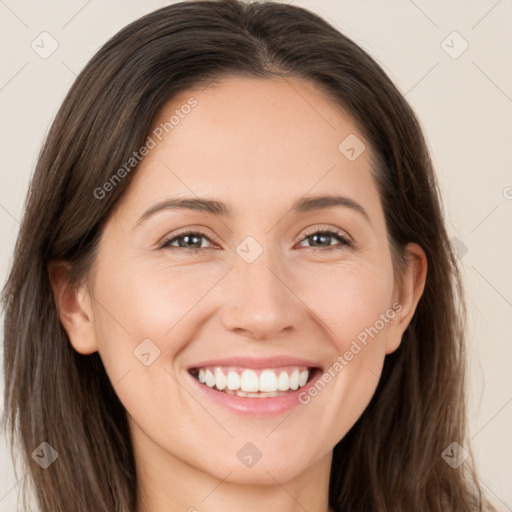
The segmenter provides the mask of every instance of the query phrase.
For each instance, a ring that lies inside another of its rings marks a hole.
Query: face
[[[296,79],[253,79],[229,77],[207,87],[180,94],[162,109],[154,123],[155,130],[175,115],[171,128],[155,137],[123,199],[105,227],[86,293],[80,296],[89,324],[80,331],[69,330],[74,347],[85,354],[98,350],[114,388],[127,411],[135,450],[140,461],[180,462],[215,477],[235,482],[275,483],[270,475],[279,475],[282,483],[330,459],[333,447],[357,421],[375,392],[386,354],[396,349],[417,301],[406,281],[402,288],[395,284],[383,210],[371,175],[370,146],[354,124],[309,83]],[[190,199],[189,207],[172,205],[170,199]],[[207,206],[201,200],[222,202],[225,210]],[[344,199],[311,202],[321,196],[338,196]]]

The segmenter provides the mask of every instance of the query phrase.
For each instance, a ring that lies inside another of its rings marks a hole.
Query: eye
[[[203,250],[209,247],[201,247],[202,243],[201,239],[205,239],[211,242],[211,241],[203,232],[197,232],[187,231],[176,235],[176,234],[169,238],[163,241],[159,248],[162,249],[170,247],[178,249],[183,250],[188,253],[196,253]],[[176,240],[178,243],[177,247],[175,244]]]
[[[324,252],[328,252],[337,250],[341,250],[348,247],[352,247],[351,241],[340,231],[335,231],[318,228],[305,236],[302,240],[305,241],[312,241],[314,244],[309,246],[317,249],[317,248]],[[332,240],[338,240],[339,244],[331,245]]]

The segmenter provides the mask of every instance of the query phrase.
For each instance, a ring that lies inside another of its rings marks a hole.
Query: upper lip
[[[254,368],[255,369],[273,368],[287,366],[303,366],[311,368],[321,368],[321,365],[317,362],[300,358],[292,357],[283,355],[274,357],[262,358],[243,356],[235,356],[227,358],[204,361],[193,365],[189,367],[189,370],[196,368],[201,368],[214,366]]]

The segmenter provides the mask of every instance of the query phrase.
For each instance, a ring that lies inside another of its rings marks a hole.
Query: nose
[[[222,310],[222,323],[226,329],[237,332],[258,340],[269,340],[276,339],[281,332],[294,330],[299,328],[299,324],[304,321],[307,309],[294,290],[290,273],[282,270],[276,263],[275,258],[271,258],[265,250],[262,255],[254,262],[248,263],[241,258],[235,262],[235,267],[223,287],[223,299],[225,303]]]

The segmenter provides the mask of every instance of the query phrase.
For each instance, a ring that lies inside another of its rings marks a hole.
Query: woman
[[[438,511],[494,510],[483,498],[473,467],[465,430],[464,307],[461,280],[444,228],[437,185],[426,145],[414,113],[378,64],[353,42],[316,15],[288,4],[225,1],[177,3],[154,12],[125,27],[101,48],[77,78],[51,127],[31,184],[11,271],[3,293],[5,312],[5,407],[9,432],[21,445],[42,512],[220,510]]]

